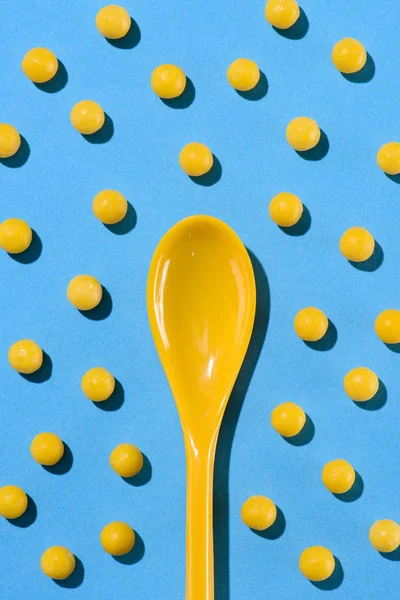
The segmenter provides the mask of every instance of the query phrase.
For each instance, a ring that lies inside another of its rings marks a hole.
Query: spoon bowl
[[[175,400],[183,430],[187,461],[187,559],[186,600],[214,600],[212,509],[213,469],[217,439],[225,408],[248,347],[253,327],[256,301],[254,274],[249,256],[242,242],[230,227],[218,219],[208,216],[198,215],[179,222],[161,240],[152,259],[148,278],[147,301],[150,325],[157,350]]]

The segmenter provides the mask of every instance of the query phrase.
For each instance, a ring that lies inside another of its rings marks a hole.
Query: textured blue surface
[[[161,235],[182,217],[201,212],[220,217],[230,224],[258,259],[259,313],[253,347],[227,412],[218,453],[215,515],[217,600],[313,599],[328,595],[339,600],[395,600],[400,583],[399,564],[381,557],[368,543],[368,528],[378,517],[400,520],[398,463],[399,357],[374,336],[373,321],[382,309],[399,306],[399,187],[376,168],[375,153],[383,143],[399,138],[398,34],[400,18],[394,2],[302,2],[310,27],[302,39],[288,39],[273,30],[263,18],[264,1],[134,3],[124,2],[140,29],[141,39],[132,49],[115,48],[99,35],[93,24],[99,1],[3,0],[1,22],[0,121],[13,123],[28,141],[31,155],[19,169],[0,165],[1,193],[0,218],[23,217],[35,228],[43,244],[40,258],[27,265],[0,254],[0,388],[0,484],[20,484],[37,504],[37,519],[27,528],[0,521],[0,595],[7,600],[184,598],[185,460],[178,416],[149,332],[145,302],[145,282],[152,253]],[[39,44],[53,49],[69,73],[66,87],[53,94],[37,88],[22,75],[19,64],[26,50]],[[69,279],[83,271],[98,277],[112,296],[112,310],[106,319],[86,319],[67,302],[65,292]],[[182,109],[166,106],[152,92],[148,81],[153,68],[164,61],[178,63],[190,77],[195,87],[194,103]],[[287,528],[276,540],[260,538],[241,524],[239,510],[247,496],[260,493],[272,497],[284,513]],[[342,231],[355,224],[367,227],[383,247],[384,261],[376,271],[362,272],[346,262],[337,249]],[[104,187],[123,191],[138,214],[136,227],[119,236],[101,225],[91,214],[91,198]],[[298,555],[307,545],[326,544],[340,560],[345,578],[333,581],[334,591],[321,591],[302,577],[297,568]],[[346,35],[363,41],[377,68],[372,80],[364,83],[349,82],[332,67],[330,55],[333,44]],[[292,446],[273,432],[268,419],[273,406],[288,399],[301,404],[316,426],[313,440],[301,447]],[[337,329],[337,342],[329,351],[312,350],[295,337],[291,323],[296,311],[309,304],[324,309]],[[36,340],[52,358],[52,376],[41,384],[27,381],[9,368],[6,354],[11,342],[26,337]],[[362,410],[345,396],[341,382],[346,371],[361,364],[374,369],[387,387],[387,402],[376,411]],[[329,151],[321,160],[309,161],[296,154],[285,142],[285,126],[291,118],[304,114],[316,119],[329,139]],[[106,143],[92,144],[80,136],[68,123],[72,104],[87,97],[98,101],[113,120],[114,134]],[[212,186],[197,185],[182,173],[176,161],[182,145],[195,140],[208,144],[220,161],[223,176]],[[272,196],[283,189],[297,193],[311,212],[311,227],[303,236],[289,236],[270,221],[267,207]],[[330,495],[319,482],[323,463],[339,456],[350,460],[362,477],[365,489],[357,501],[346,503]],[[72,468],[64,474],[49,473],[31,460],[28,447],[35,433],[48,430],[57,432],[68,444],[73,456]],[[256,102],[241,97],[226,83],[225,70],[240,55],[256,60],[270,84],[266,95]],[[108,412],[85,400],[80,390],[81,374],[94,365],[106,366],[125,389]],[[130,522],[143,541],[125,566],[104,553],[99,544],[99,532],[107,522],[118,519]],[[141,485],[132,486],[117,477],[108,466],[109,450],[124,440],[137,444],[150,459]],[[67,545],[83,563],[68,590],[43,576],[38,563],[43,550],[53,544]]]

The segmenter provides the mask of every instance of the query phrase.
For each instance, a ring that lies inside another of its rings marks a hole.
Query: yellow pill
[[[204,144],[196,142],[193,142],[186,145],[181,151],[179,157],[179,163],[184,172],[188,175],[194,177],[201,176],[208,172],[212,168],[213,162],[213,155],[209,148]]]
[[[377,154],[377,162],[379,167],[386,173],[390,175],[396,175],[400,173],[400,143],[396,142],[389,142],[380,148]]]
[[[49,432],[43,432],[36,435],[31,443],[30,450],[31,454],[35,461],[44,466],[52,466],[59,462],[64,453],[64,445],[60,437],[53,433]]]
[[[383,519],[375,522],[371,527],[369,531],[369,539],[373,547],[380,552],[392,552],[397,549],[400,544],[400,527],[398,523],[389,519]]]
[[[26,221],[16,218],[11,218],[4,221],[0,224],[0,247],[7,252],[11,254],[18,254],[23,252],[30,246],[32,239],[32,231]]]
[[[43,573],[54,580],[63,580],[70,576],[74,570],[76,565],[74,554],[64,546],[54,546],[49,548],[42,554],[40,564]]]
[[[353,262],[362,262],[370,258],[374,251],[375,245],[375,241],[372,235],[363,227],[352,227],[345,231],[340,240],[339,244],[340,250],[344,257]]]
[[[42,366],[43,360],[43,351],[33,340],[24,339],[14,343],[9,349],[8,356],[9,363],[11,367],[20,373],[25,374],[31,374],[38,370]]]
[[[112,522],[105,526],[101,532],[100,537],[100,541],[103,548],[106,552],[112,555],[117,556],[123,555],[129,552],[133,548],[135,541],[135,534],[132,528],[127,523],[116,521],[117,522]]]
[[[111,466],[116,473],[122,477],[126,477],[127,478],[135,476],[143,467],[143,455],[137,447],[129,443],[122,443],[113,449],[110,455],[110,462]]]
[[[98,280],[93,276],[82,274],[74,277],[70,282],[67,289],[67,297],[73,306],[82,311],[90,310],[96,307],[101,301],[103,292],[102,287]]]
[[[278,225],[282,227],[290,227],[296,224],[301,218],[303,211],[303,205],[299,197],[289,192],[282,192],[274,196],[269,205],[269,213],[272,220]]]
[[[400,343],[400,310],[388,309],[381,312],[375,320],[375,331],[378,337],[386,344],[395,344]]]
[[[102,367],[94,367],[87,371],[82,378],[81,385],[82,390],[89,399],[95,402],[101,402],[106,400],[113,394],[115,387],[115,380],[112,374]]]
[[[272,526],[276,519],[277,513],[276,506],[272,500],[262,495],[256,495],[247,499],[242,506],[241,511],[241,517],[244,524],[253,529],[258,531],[262,531]]]
[[[100,9],[96,16],[96,26],[99,32],[105,37],[109,39],[119,39],[125,36],[128,32],[131,26],[131,18],[127,10],[119,5],[111,4]]]
[[[53,52],[46,48],[36,47],[38,48],[33,48],[26,53],[22,61],[22,69],[25,75],[32,81],[36,83],[44,83],[52,79],[55,75],[58,69],[58,62],[57,58]]]
[[[335,494],[342,494],[348,492],[353,485],[355,480],[355,471],[350,463],[343,459],[335,459],[325,464],[322,471],[322,482],[329,491]]]
[[[227,71],[227,77],[228,81],[233,88],[239,91],[248,91],[254,88],[260,80],[260,72],[256,63],[249,59],[243,58],[239,58],[230,64]]]
[[[16,128],[10,124],[0,123],[0,158],[8,158],[12,156],[17,152],[19,148],[21,143],[21,139],[19,134]]]
[[[371,370],[366,367],[357,367],[348,372],[344,378],[344,386],[346,394],[353,400],[359,402],[367,401],[374,397],[378,390],[379,386],[379,380],[376,374]]]
[[[151,78],[151,86],[155,94],[161,98],[166,99],[172,99],[181,95],[185,89],[186,85],[186,76],[183,70],[178,66],[171,64],[162,64],[153,70]]]
[[[306,416],[304,410],[296,404],[292,402],[285,402],[275,407],[271,414],[271,423],[275,430],[281,435],[285,437],[292,437],[297,435],[303,428],[306,420]]]
[[[96,195],[93,201],[92,208],[94,214],[103,224],[115,224],[121,221],[126,215],[128,208],[128,204],[125,197],[120,192],[113,190],[103,190]]]
[[[312,149],[318,144],[321,134],[320,129],[316,121],[308,117],[301,116],[294,119],[288,124],[286,131],[286,137],[289,145],[298,151],[306,151]]]
[[[295,317],[294,322],[294,329],[298,336],[305,341],[315,342],[321,339],[325,334],[328,328],[329,322],[327,317],[324,312],[317,308],[313,307],[307,307],[300,310]]]
[[[332,51],[332,61],[336,68],[343,73],[348,74],[354,73],[360,71],[365,65],[367,58],[367,53],[362,43],[352,38],[344,38],[335,44]]]
[[[103,126],[105,119],[104,111],[99,104],[91,100],[84,100],[75,104],[70,113],[70,120],[75,129],[82,134],[92,134],[98,131]]]
[[[28,503],[28,499],[26,494],[20,487],[13,485],[6,485],[0,489],[0,515],[8,519],[15,519],[21,516],[26,510]]]
[[[313,546],[304,550],[301,554],[299,561],[299,568],[302,574],[311,581],[322,581],[330,577],[334,571],[335,567],[335,559],[331,551],[325,547],[321,546]]]
[[[268,0],[265,7],[265,18],[270,24],[279,29],[287,29],[293,25],[297,20],[299,18],[300,12],[299,6],[295,0]]]

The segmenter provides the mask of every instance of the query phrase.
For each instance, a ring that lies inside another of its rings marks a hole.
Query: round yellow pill
[[[371,527],[369,531],[369,539],[373,547],[380,552],[392,552],[397,549],[400,544],[400,527],[398,523],[389,519],[383,519],[375,522]]]
[[[16,128],[10,124],[0,123],[0,158],[8,158],[12,156],[17,152],[19,148],[21,143],[21,139],[19,134]]]
[[[8,519],[15,519],[21,516],[26,510],[28,503],[28,499],[26,494],[20,487],[13,485],[7,485],[0,488],[0,515]]]
[[[400,310],[388,309],[381,312],[375,320],[375,331],[378,337],[386,344],[396,344],[400,343]]]
[[[74,277],[70,282],[67,289],[67,297],[73,306],[82,311],[90,310],[96,307],[101,301],[103,292],[102,287],[98,280],[93,276],[82,274]]]
[[[123,555],[129,552],[133,548],[135,541],[135,534],[132,528],[127,523],[116,521],[117,522],[112,522],[105,526],[101,532],[100,537],[100,541],[103,548],[106,552],[112,555],[117,556]]]
[[[253,529],[258,531],[262,531],[272,526],[276,519],[277,513],[276,506],[272,500],[262,495],[256,495],[247,499],[242,506],[241,511],[241,517],[244,524]]]
[[[344,257],[353,262],[362,262],[370,258],[374,251],[375,245],[375,241],[372,235],[363,227],[352,227],[345,231],[340,240],[339,244],[340,250]]]
[[[106,400],[113,394],[115,387],[115,380],[112,374],[102,367],[94,367],[87,371],[82,378],[81,383],[81,387],[86,397],[95,402],[101,402]]]
[[[377,162],[379,167],[386,173],[390,175],[396,175],[400,173],[400,142],[389,142],[380,148],[377,154]]]
[[[155,94],[161,98],[166,99],[172,99],[181,95],[185,89],[186,85],[186,76],[183,70],[178,66],[171,64],[162,64],[154,69],[151,76],[151,86]]]
[[[31,443],[30,450],[31,454],[35,461],[44,466],[52,466],[59,462],[64,453],[64,445],[60,437],[53,433],[49,432],[43,432],[36,435]]]
[[[342,494],[348,492],[353,485],[355,480],[355,471],[350,463],[343,459],[335,459],[325,464],[322,471],[322,482],[329,491],[335,494]]]
[[[331,576],[335,569],[335,559],[331,551],[325,547],[321,546],[313,546],[304,550],[301,554],[299,561],[299,568],[302,574],[308,579],[312,581],[323,581]]]
[[[325,334],[328,328],[329,322],[327,317],[324,312],[317,308],[313,307],[307,307],[300,310],[296,315],[294,321],[294,329],[298,336],[305,341],[315,342],[321,339]]]
[[[288,124],[286,131],[286,137],[289,145],[298,151],[306,151],[315,147],[319,142],[321,134],[318,124],[311,118],[302,116],[294,119]]]
[[[92,208],[94,214],[103,224],[115,224],[121,221],[126,216],[128,208],[128,204],[125,197],[120,192],[113,190],[103,190],[96,195],[93,201]]]
[[[25,374],[31,374],[38,370],[42,366],[43,360],[43,351],[33,340],[24,339],[14,343],[9,349],[8,356],[9,363],[11,367],[20,373]]]
[[[53,52],[46,48],[36,47],[38,48],[33,48],[26,53],[22,61],[22,69],[25,75],[32,81],[36,83],[45,83],[52,79],[55,75],[58,69],[58,62],[57,58]]]
[[[293,25],[297,20],[299,18],[300,12],[299,6],[295,0],[267,0],[265,8],[265,18],[270,24],[279,29],[287,29]]]
[[[255,62],[249,59],[243,58],[239,58],[230,64],[227,71],[227,77],[228,81],[233,88],[239,91],[248,91],[254,88],[260,80],[260,70]]]
[[[104,111],[99,104],[91,100],[84,100],[75,104],[70,113],[70,119],[73,126],[76,130],[82,134],[92,134],[98,131],[103,126],[105,119]]]
[[[299,197],[289,192],[281,192],[272,198],[269,207],[269,213],[272,220],[278,225],[282,227],[290,227],[296,224],[301,218],[303,211],[303,205]]]
[[[212,168],[213,162],[213,155],[209,148],[204,144],[196,142],[193,142],[186,145],[181,151],[179,157],[179,163],[184,172],[188,175],[194,177],[201,176],[208,172]]]
[[[367,53],[362,43],[352,38],[344,38],[335,44],[332,51],[332,59],[333,63],[338,70],[343,73],[348,74],[354,73],[360,71],[365,65],[367,58]]]
[[[271,414],[271,423],[273,427],[281,436],[288,437],[296,436],[303,428],[306,420],[306,416],[304,410],[296,404],[292,402],[285,402],[275,407]]]
[[[109,39],[119,39],[125,36],[128,32],[131,26],[131,18],[127,10],[119,5],[111,4],[100,9],[96,16],[96,26],[99,32],[105,37]]]
[[[111,466],[116,473],[122,477],[128,478],[136,475],[143,467],[143,455],[137,447],[129,443],[122,443],[115,447],[110,454],[110,462]]]
[[[374,397],[378,390],[379,386],[379,380],[376,374],[371,370],[366,367],[357,367],[347,373],[344,378],[344,388],[347,395],[354,401],[361,402],[367,401]]]
[[[65,547],[61,546],[54,546],[49,548],[42,554],[40,564],[43,573],[49,577],[56,580],[63,580],[70,576],[74,570],[76,565],[74,554]]]
[[[18,254],[23,252],[30,246],[32,239],[32,231],[26,221],[16,218],[11,218],[4,221],[0,224],[0,247],[7,252],[11,254]]]

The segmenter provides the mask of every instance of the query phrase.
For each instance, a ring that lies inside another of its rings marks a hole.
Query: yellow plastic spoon
[[[214,459],[218,435],[225,408],[248,347],[254,323],[256,298],[254,275],[251,262],[243,243],[231,228],[216,218],[200,215],[187,218],[174,226],[161,240],[151,261],[147,289],[147,302],[150,324],[155,344],[177,405],[184,436],[187,464],[187,496],[186,549],[187,553],[186,600],[214,600],[214,576],[212,512]]]

